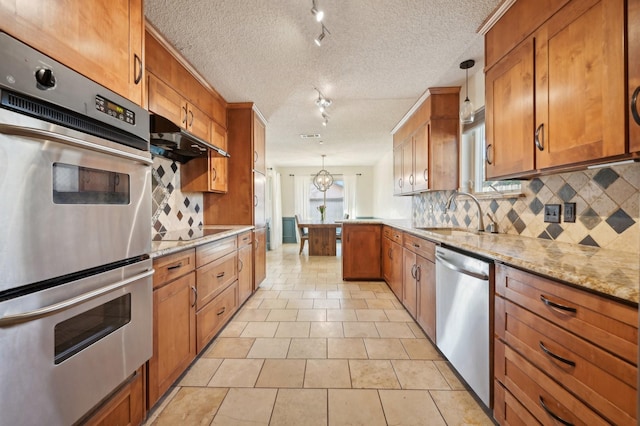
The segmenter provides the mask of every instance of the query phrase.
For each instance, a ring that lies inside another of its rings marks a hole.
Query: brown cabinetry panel
[[[191,272],[153,291],[153,355],[148,364],[148,406],[152,407],[189,365],[196,355],[195,290],[196,280],[195,273]]]
[[[402,302],[404,306],[411,315],[412,317],[416,318],[417,310],[417,260],[418,256],[413,252],[405,248],[403,251],[403,293]]]
[[[235,312],[238,305],[238,281],[229,286],[212,301],[202,309],[198,311],[196,315],[197,327],[197,352],[202,351],[205,347],[227,322]]]
[[[253,246],[250,244],[241,246],[238,250],[238,294],[239,298],[238,305],[242,305],[249,297],[253,292]]]
[[[486,124],[487,174],[489,178],[527,177],[550,171],[561,171],[579,168],[608,159],[622,158],[627,152],[625,120],[630,111],[620,109],[625,103],[625,0],[543,1],[549,4],[549,9],[535,1],[523,0],[512,7],[486,35],[487,55],[498,50],[505,56],[489,58],[486,76]],[[519,23],[523,23],[522,30],[517,28]],[[538,23],[536,28],[530,25],[534,22]],[[514,30],[508,35],[506,29]]]
[[[254,291],[262,282],[266,277],[266,228],[254,229],[254,275]]]
[[[253,168],[264,175],[266,172],[265,153],[266,129],[264,124],[258,115],[254,113],[253,122],[253,139],[254,149]]]
[[[153,287],[155,289],[167,283],[172,280],[185,274],[195,269],[195,249],[189,249],[183,251],[164,256],[154,259],[153,265],[155,272],[153,276]]]
[[[81,0],[69,1],[0,1],[0,20],[3,30],[16,38],[139,105],[142,105],[143,93],[143,33],[144,29],[142,0],[133,0],[93,1],[89,3]]]
[[[196,248],[196,266],[199,267],[203,266],[228,254],[235,252],[237,249],[237,237],[229,237],[201,245]]]
[[[402,246],[390,238],[385,236],[382,241],[382,250],[383,278],[387,283],[400,302],[402,301],[403,295],[402,281],[403,263],[403,251]]]
[[[145,389],[143,368],[139,368],[135,373],[133,377],[119,390],[83,424],[87,426],[110,426],[114,425],[123,426],[136,426],[142,424],[145,417]]]
[[[640,0],[627,0],[627,54],[628,66],[627,70],[628,74],[628,93],[627,104],[629,109],[628,112],[630,116],[629,121],[629,151],[635,153],[640,152],[640,55],[637,54],[640,52],[640,24]]]
[[[197,301],[196,306],[198,311],[205,306],[233,282],[237,280],[238,273],[237,270],[237,254],[235,251],[197,269]]]
[[[343,280],[351,280],[370,279],[375,280],[381,278],[382,270],[381,252],[382,244],[382,225],[343,224],[342,236]]]
[[[430,339],[434,342],[436,341],[436,302],[435,263],[421,256],[417,256],[417,270],[418,274],[417,287],[417,310],[416,319],[418,323],[422,328]]]

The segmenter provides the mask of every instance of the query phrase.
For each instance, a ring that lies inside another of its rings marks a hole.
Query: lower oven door
[[[144,260],[134,264],[12,299],[0,302],[0,423],[10,425],[71,425],[104,399],[152,356],[152,260]]]

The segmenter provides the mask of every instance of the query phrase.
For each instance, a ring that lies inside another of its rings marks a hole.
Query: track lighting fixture
[[[323,23],[322,25],[322,31],[320,35],[314,40],[317,46],[321,46],[323,38],[324,39],[326,35],[326,34],[330,34],[330,33],[327,29]]]
[[[328,118],[329,118],[327,114],[323,112],[322,115],[323,120],[322,125],[326,127],[328,124]]]
[[[312,7],[311,12],[314,16],[317,22],[321,22],[322,21],[324,16],[324,12],[323,11],[318,9],[316,5],[316,1],[314,0],[312,0]]]
[[[331,106],[332,102],[332,100],[327,98],[321,93],[319,89],[315,88],[314,88],[318,93],[318,98],[315,103],[318,107],[322,113],[324,113],[327,107]]]
[[[462,124],[468,124],[473,123],[475,114],[473,105],[469,99],[468,94],[468,69],[474,66],[476,62],[472,59],[464,61],[460,64],[460,68],[466,70],[466,97],[461,108],[460,113],[460,120]]]

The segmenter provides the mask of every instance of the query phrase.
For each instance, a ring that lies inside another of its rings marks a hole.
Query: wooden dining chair
[[[294,215],[296,228],[298,238],[300,242],[300,247],[299,254],[301,254],[303,250],[305,241],[308,241],[309,237],[306,228],[305,228],[299,225],[300,221],[299,215],[296,214]]]

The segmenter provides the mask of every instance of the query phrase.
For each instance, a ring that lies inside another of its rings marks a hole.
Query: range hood
[[[198,137],[193,135],[162,116],[150,114],[150,134],[151,154],[161,156],[182,163],[186,163],[192,159],[200,157],[207,156],[209,151],[214,151],[224,157],[231,157],[227,152]]]

